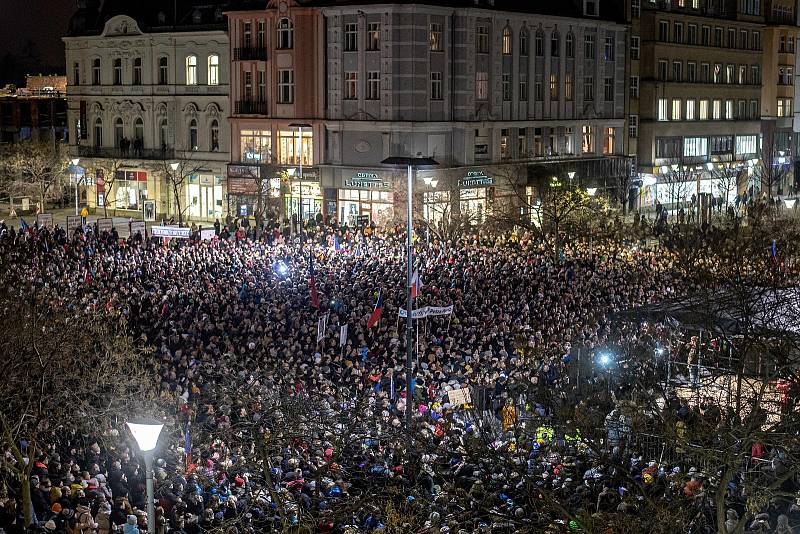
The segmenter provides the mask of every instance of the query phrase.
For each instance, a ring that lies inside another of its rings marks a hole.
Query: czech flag
[[[371,315],[368,321],[367,326],[368,329],[374,327],[380,320],[384,305],[382,291],[382,287],[379,292],[378,299],[375,306],[374,310]]]
[[[410,286],[411,294],[412,298],[417,298],[421,290],[423,283],[419,275],[418,270],[415,270],[413,274],[411,279]]]
[[[25,231],[29,231],[31,229],[30,228],[27,222],[22,218],[20,218],[20,226],[21,230]]]
[[[313,259],[313,253],[310,253],[309,263],[310,279],[309,281],[311,297],[311,306],[315,308],[319,309],[320,307],[317,288],[316,283],[314,266]]]

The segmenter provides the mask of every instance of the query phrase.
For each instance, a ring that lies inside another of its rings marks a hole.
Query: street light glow
[[[170,166],[173,171],[177,171],[178,167],[179,167],[179,163],[177,162],[173,162],[175,163],[171,163]]]
[[[154,423],[150,424],[144,423],[137,423],[127,422],[126,424],[142,452],[148,452],[155,449],[158,441],[159,436],[162,430],[164,425],[159,423]]]
[[[608,366],[611,362],[611,356],[607,353],[601,353],[598,359],[599,363],[603,366]]]
[[[596,195],[598,188],[594,187],[595,188],[587,188],[587,194],[592,197]]]
[[[79,158],[75,158],[71,160],[72,165],[74,166],[78,166],[80,159]]]

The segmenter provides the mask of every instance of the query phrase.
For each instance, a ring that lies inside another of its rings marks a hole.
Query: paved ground
[[[10,226],[19,227],[23,218],[27,224],[32,225],[36,220],[36,215],[32,214],[14,218],[9,218],[9,208],[7,203],[0,203],[0,219],[3,219]],[[73,208],[55,209],[48,210],[48,213],[52,214],[54,223],[66,228],[67,217],[75,214],[74,206]],[[113,221],[114,226],[121,237],[128,237],[130,233],[128,223],[131,219],[127,217],[118,216],[114,218],[109,212],[109,216]],[[101,211],[99,214],[90,214],[87,218],[87,223],[92,224],[99,219],[104,217]],[[148,229],[154,224],[160,224],[147,222]],[[133,219],[136,220],[141,220],[140,216]]]

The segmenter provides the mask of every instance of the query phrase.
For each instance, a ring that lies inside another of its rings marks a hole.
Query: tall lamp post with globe
[[[159,436],[163,428],[164,424],[153,422],[126,422],[127,425],[145,459],[146,479],[147,509],[147,530],[148,534],[155,534],[155,519],[153,469],[153,450],[156,448]]]

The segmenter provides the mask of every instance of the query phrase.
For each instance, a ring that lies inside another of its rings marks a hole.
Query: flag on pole
[[[344,346],[346,344],[348,335],[348,326],[349,325],[345,324],[340,326],[340,331],[339,344],[340,346]]]
[[[771,253],[772,258],[775,258],[777,254],[777,240],[773,240],[772,242]]]
[[[390,378],[390,398],[393,402],[395,393],[394,382],[394,373]]]
[[[28,231],[30,227],[29,227],[28,223],[23,219],[25,218],[20,218],[20,226],[21,230],[26,231]]]
[[[418,270],[415,270],[412,276],[410,285],[411,295],[413,299],[418,297],[422,287],[423,287],[423,283],[420,277]]]
[[[340,240],[338,235],[334,234],[334,250],[339,253],[342,249]]]
[[[327,313],[318,319],[318,326],[317,343],[324,339],[327,323],[329,313]]]
[[[375,326],[380,320],[384,304],[383,302],[382,287],[379,291],[378,298],[374,309],[369,319],[367,324],[367,328],[371,328]]]
[[[190,427],[190,423],[187,422],[185,433],[185,443],[184,447],[186,455],[186,466],[188,467],[191,463],[191,456],[192,448],[191,450]]]
[[[314,266],[313,257],[313,253],[310,253],[309,261],[310,269],[309,267],[310,277],[309,284],[310,288],[311,302],[311,306],[315,308],[319,309],[320,306],[316,282]]]

